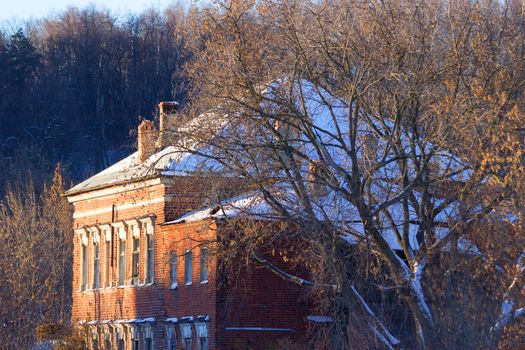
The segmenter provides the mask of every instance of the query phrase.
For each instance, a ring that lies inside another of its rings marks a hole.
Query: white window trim
[[[111,225],[109,224],[102,224],[104,225],[99,225],[99,228],[101,232],[101,234],[105,239],[107,241],[111,241],[112,239],[111,229]]]
[[[147,231],[143,233],[145,234],[154,234],[154,231],[155,223],[154,219],[150,217],[145,217],[147,218],[142,218],[138,220],[139,222],[143,224],[147,224]]]
[[[125,340],[125,331],[124,326],[120,325],[116,326],[113,327],[115,328],[114,332],[117,340]]]

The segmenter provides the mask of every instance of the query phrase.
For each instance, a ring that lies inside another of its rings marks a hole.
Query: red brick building
[[[95,349],[233,349],[268,348],[277,339],[287,337],[295,339],[304,335],[307,325],[308,308],[302,300],[299,288],[286,282],[268,270],[253,266],[241,290],[234,292],[221,281],[218,267],[221,263],[213,253],[213,243],[226,227],[214,217],[209,195],[214,189],[231,187],[231,180],[222,184],[194,171],[199,161],[195,155],[170,147],[166,147],[165,134],[174,128],[176,103],[161,103],[160,130],[152,122],[144,121],[138,128],[138,151],[121,161],[72,188],[65,194],[74,208],[74,258],[72,319],[75,324],[85,324],[90,335],[89,347]]]

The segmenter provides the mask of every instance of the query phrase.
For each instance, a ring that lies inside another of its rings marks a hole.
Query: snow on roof
[[[260,332],[258,331],[265,332],[295,332],[295,330],[291,328],[277,328],[257,327],[226,327],[225,330],[230,331],[245,331]]]
[[[239,217],[239,216],[244,215],[254,216],[258,218],[271,219],[272,217],[277,219],[278,217],[273,214],[271,209],[264,201],[261,195],[257,192],[253,192],[251,193],[236,197],[230,199],[203,209],[197,210],[184,215],[175,220],[164,223],[166,225],[187,222],[192,222],[210,219],[219,219]]]
[[[266,133],[252,135],[252,130],[245,130],[245,125],[235,121],[235,115],[222,114],[218,111],[203,114],[178,128],[181,138],[177,142],[181,145],[168,147],[153,155],[143,163],[139,164],[135,153],[69,190],[67,194],[71,194],[154,176],[168,176],[187,175],[197,170],[220,170],[224,175],[225,167],[211,159],[225,154],[216,154],[213,145],[198,145],[192,135],[208,136],[220,134],[222,138],[246,137],[248,141],[254,138],[262,138],[258,141],[273,142]],[[344,100],[305,80],[293,82],[292,94],[304,104],[297,106],[301,113],[307,115],[316,136],[301,135],[294,141],[304,154],[313,161],[329,157],[342,169],[350,173],[352,164],[346,150],[351,148],[346,144],[350,128],[347,112],[349,107]],[[238,217],[246,217],[269,220],[285,219],[265,199],[261,192],[252,192],[185,215],[165,224]],[[355,243],[367,239],[356,209],[349,201],[339,198],[337,193],[331,193],[312,202],[314,217],[321,221],[332,222],[345,232],[344,238],[349,242]],[[432,167],[435,177],[456,174],[452,180],[461,180],[470,176],[462,161],[447,150],[431,142],[411,143],[413,136],[409,130],[402,129],[402,142],[408,154],[414,154],[416,158],[433,150],[434,154]],[[401,176],[399,167],[392,161],[374,170],[377,181],[371,182],[371,189],[378,202],[386,202],[403,190],[395,181]],[[393,249],[400,249],[401,245],[395,232],[397,227],[390,227],[386,215],[386,210],[397,226],[404,223],[403,207],[395,203],[378,214],[383,224],[382,233]],[[285,185],[267,190],[278,192],[278,202],[290,216],[306,216],[295,191]],[[269,109],[268,116],[276,106],[270,102],[289,92],[282,80],[269,85],[264,93],[267,98],[260,107]],[[377,138],[369,148],[376,151],[364,154],[365,145],[360,145],[358,157],[373,163],[383,149],[389,149],[383,140]],[[410,206],[409,223],[409,244],[415,249],[419,248],[416,237],[418,216]],[[447,219],[457,215],[458,209],[452,204],[436,215],[436,220],[445,223]],[[393,122],[381,118],[381,122],[370,120],[375,128],[385,133],[395,126]],[[362,134],[371,133],[371,126],[361,122],[358,127]],[[309,172],[307,162],[302,162],[300,172]],[[250,164],[241,164],[243,171],[258,171],[250,168]],[[261,158],[254,161],[268,162],[267,156],[261,153]],[[319,154],[319,140],[327,154]],[[395,160],[395,153],[388,156]]]
[[[196,322],[206,322],[210,320],[210,319],[209,315],[198,315],[195,319]]]
[[[222,219],[245,218],[257,220],[282,220],[287,219],[276,212],[259,191],[255,191],[250,193],[232,198],[202,209],[188,213],[175,220],[164,223],[164,225],[194,222],[212,219],[218,220]],[[353,245],[367,239],[356,209],[347,202],[343,201],[337,205],[338,198],[332,194],[319,198],[314,204],[314,215],[317,220],[328,222],[338,222],[338,227],[345,232],[341,237],[348,243]],[[279,197],[280,201],[291,214],[299,217],[305,215],[298,203],[297,198],[292,191],[286,190],[284,186],[278,186],[273,190],[272,194]],[[396,250],[401,250],[402,248],[393,231],[387,228],[381,232],[391,247]],[[412,229],[411,236],[415,236],[417,230]],[[411,243],[412,247],[417,249],[417,244]],[[393,216],[403,214],[394,212]]]
[[[310,321],[317,323],[331,323],[333,322],[333,318],[329,316],[313,315],[311,316],[307,316],[307,319]]]
[[[169,146],[150,156],[147,160],[142,163],[138,162],[138,152],[135,152],[122,160],[75,186],[66,192],[66,195],[71,195],[87,191],[124,183],[135,181],[141,179],[158,176],[182,176],[187,175],[195,171],[204,169],[212,171],[218,167],[218,164],[187,150],[179,148],[173,146]]]

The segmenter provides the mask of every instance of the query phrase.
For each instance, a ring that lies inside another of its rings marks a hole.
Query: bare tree
[[[226,1],[197,19],[201,33],[195,43],[196,57],[188,68],[193,84],[191,112],[197,121],[179,132],[195,139],[190,149],[221,165],[224,172],[245,178],[268,208],[263,215],[283,220],[300,229],[292,230],[254,230],[252,235],[240,235],[232,248],[242,247],[247,256],[293,282],[307,286],[334,318],[330,348],[351,349],[356,329],[389,350],[411,346],[410,338],[417,339],[418,348],[497,348],[506,330],[512,340],[512,326],[525,314],[522,219],[523,149],[524,11],[517,2],[420,1],[306,1],[278,0],[263,2]],[[292,239],[308,249],[286,249],[289,259],[308,267],[309,276],[293,276],[268,262],[259,252]],[[376,295],[395,295],[414,323],[413,329],[405,327],[408,337],[394,330],[393,315],[401,309],[385,310]],[[259,219],[263,213],[260,207],[244,206],[245,213]],[[460,320],[467,325],[458,330],[450,328]]]
[[[5,199],[0,202],[0,272],[3,277],[0,286],[0,333],[3,345],[7,348],[30,348],[34,345],[35,329],[38,325],[49,323],[69,323],[71,301],[72,257],[72,242],[70,235],[72,228],[70,207],[62,195],[64,188],[60,167],[57,167],[52,184],[46,185],[39,195],[31,183],[12,187],[7,193]]]

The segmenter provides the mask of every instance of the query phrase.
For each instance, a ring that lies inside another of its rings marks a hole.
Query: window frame
[[[105,335],[104,343],[105,347],[105,349],[111,349],[112,346],[111,341],[111,337],[108,333],[108,335]]]
[[[209,251],[208,247],[204,246],[200,248],[199,261],[199,276],[200,284],[206,284],[208,283],[209,275]]]
[[[100,338],[97,326],[95,326],[91,328],[91,342],[92,348],[93,350],[97,350],[100,348],[100,344],[99,339]]]
[[[93,266],[92,288],[92,289],[97,290],[95,289],[100,289],[100,240],[96,241],[95,239],[93,242],[92,260]]]
[[[182,343],[182,348],[185,350],[192,350],[192,336],[191,323],[181,323],[179,327],[180,327]]]
[[[168,324],[167,326],[166,324],[166,334],[167,346],[167,350],[176,350],[177,348],[177,333],[175,327],[176,326],[172,324]]]
[[[147,221],[143,221],[142,224],[145,237],[145,255],[144,262],[145,266],[144,271],[144,281],[146,285],[150,285],[154,284],[155,272],[155,249],[154,226],[153,221],[149,220]]]
[[[126,271],[127,263],[126,240],[124,235],[124,237],[120,236],[118,242],[118,265],[117,282],[117,286],[121,287],[126,285]]]
[[[88,286],[88,263],[89,265],[88,256],[88,241],[87,237],[85,233],[84,233],[79,236],[80,242],[80,291],[86,291]]]
[[[113,283],[111,278],[112,264],[111,257],[112,259],[112,231],[110,225],[103,225],[102,228],[101,240],[105,241],[104,242],[104,281],[103,285],[105,289],[106,288],[112,287]]]
[[[143,326],[143,349],[146,350],[153,350],[154,348],[154,328],[151,324],[147,324]],[[150,340],[150,344],[149,342],[150,347],[147,346],[148,342],[148,340]]]
[[[177,254],[174,251],[170,253],[169,258],[169,262],[170,282],[170,289],[175,289],[177,288],[178,262],[178,258]]]
[[[186,250],[185,254],[184,255],[184,285],[188,286],[192,285],[193,277],[193,252],[190,250]]]
[[[132,325],[130,328],[131,334],[130,341],[131,339],[131,349],[134,350],[139,350],[140,348],[140,343],[138,327],[136,325]]]
[[[141,251],[140,246],[141,243],[140,234],[136,236],[133,232],[132,239],[132,244],[131,249],[132,247],[131,278],[131,285],[138,285],[140,282],[140,256]],[[133,228],[132,230],[132,231],[136,228]]]
[[[117,350],[126,350],[126,334],[124,329],[125,328],[121,326],[115,330],[116,340],[117,344],[115,345],[117,346]]]
[[[208,323],[206,322],[195,322],[196,337],[197,343],[197,349],[200,350],[207,350],[209,349],[209,345],[208,340],[209,340],[208,327]],[[205,342],[203,347],[203,341]]]

